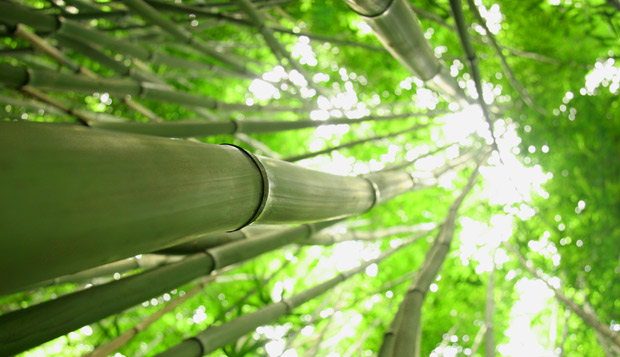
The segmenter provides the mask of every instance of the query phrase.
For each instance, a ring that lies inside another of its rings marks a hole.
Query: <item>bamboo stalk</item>
[[[188,291],[182,296],[180,296],[150,316],[136,324],[136,325],[115,338],[96,348],[90,353],[83,357],[105,357],[124,346],[138,334],[146,329],[166,314],[173,311],[176,308],[192,297],[203,291],[205,287],[216,280],[220,272],[215,272],[210,275],[201,279],[197,285]]]
[[[620,348],[620,335],[611,330],[607,324],[602,323],[596,314],[586,312],[585,309],[569,298],[559,289],[554,286],[529,264],[525,258],[516,248],[507,245],[507,247],[515,256],[526,271],[538,279],[542,280],[554,293],[556,298],[560,301],[574,313],[580,317],[585,323],[598,333],[606,337],[615,348]]]
[[[489,272],[486,296],[485,311],[485,326],[487,327],[485,333],[485,357],[491,357],[495,356],[495,341],[494,336],[495,332],[494,327],[494,318],[495,302],[494,297],[495,275],[495,249],[493,252],[493,266],[491,271]]]
[[[420,352],[421,320],[421,310],[425,295],[440,270],[449,250],[454,233],[458,211],[464,199],[474,186],[478,173],[478,169],[488,156],[485,155],[469,178],[468,182],[458,197],[451,205],[447,216],[439,232],[422,265],[418,271],[402,302],[390,328],[386,333],[379,355],[384,356],[418,356]]]
[[[397,226],[371,231],[360,231],[354,230],[341,234],[337,234],[325,232],[313,235],[310,239],[302,241],[303,244],[312,245],[331,245],[345,241],[356,240],[360,241],[369,240],[378,240],[397,235],[408,234],[415,234],[415,240],[423,237],[438,226],[434,223],[423,223],[418,225],[406,226]]]
[[[417,131],[421,129],[425,128],[429,126],[429,124],[419,124],[414,126],[407,129],[394,132],[383,135],[374,135],[367,138],[352,141],[339,145],[316,151],[294,156],[290,156],[283,159],[283,160],[291,162],[295,162],[314,157],[324,154],[330,153],[341,149],[350,147],[369,142],[381,140]]]
[[[268,46],[281,63],[286,60],[290,66],[301,74],[306,80],[309,86],[315,89],[320,94],[327,96],[327,94],[325,90],[319,86],[315,85],[307,71],[296,61],[292,58],[290,54],[280,42],[276,38],[272,30],[266,26],[266,21],[263,15],[254,5],[250,0],[233,0],[238,4],[240,8],[256,26],[259,32],[260,32]]]
[[[91,121],[87,124],[91,127],[130,133],[136,133],[167,137],[196,137],[222,135],[268,133],[316,127],[325,125],[354,124],[370,121],[388,121],[407,118],[422,115],[410,113],[381,116],[371,116],[355,119],[329,119],[324,121],[310,120],[312,119],[289,121],[275,120],[271,121],[265,120],[240,120],[230,119],[226,121],[181,120],[175,121],[152,123],[117,121]]]
[[[214,351],[233,342],[242,336],[252,331],[257,327],[271,322],[290,313],[297,307],[321,295],[356,274],[364,270],[367,266],[380,262],[395,252],[412,243],[408,242],[398,247],[386,250],[377,258],[362,263],[359,267],[340,273],[335,277],[281,301],[262,308],[257,311],[243,316],[218,326],[208,328],[192,338],[188,339],[157,356],[201,356]]]
[[[503,54],[501,49],[495,37],[488,27],[486,22],[482,17],[477,7],[472,0],[467,0],[470,11],[473,13],[476,19],[485,30],[486,36],[499,59],[503,70],[510,84],[519,94],[522,100],[530,107],[535,109],[543,114],[546,114],[541,108],[535,105],[526,88],[523,87],[516,77],[510,66],[508,64],[506,58]]]
[[[56,90],[69,90],[77,92],[88,93],[104,91],[113,95],[139,97],[167,102],[182,105],[194,106],[221,111],[239,110],[244,111],[306,111],[302,108],[250,105],[221,102],[210,97],[181,92],[164,85],[148,82],[139,82],[121,79],[103,78],[92,78],[76,75],[43,70],[31,69],[22,66],[18,67],[0,63],[0,81],[12,87],[31,86],[37,88]]]
[[[164,256],[152,254],[148,254],[141,257],[133,257],[125,259],[82,271],[74,274],[66,275],[45,281],[27,287],[23,290],[29,290],[42,287],[69,283],[80,284],[90,283],[93,279],[118,273],[125,273],[137,269],[150,269],[179,261],[182,257],[172,256]]]
[[[358,0],[344,0],[347,4],[367,22],[374,31],[377,38],[391,55],[415,75],[426,82],[428,86],[438,91],[453,100],[465,104],[469,101],[457,83],[455,79],[450,76],[446,67],[435,56],[424,36],[415,14],[406,1],[402,0],[384,0],[380,1]]]
[[[1,241],[1,250],[13,253],[1,262],[2,266],[33,266],[5,280],[2,288],[21,286],[190,240],[193,236],[242,228],[251,222],[276,223],[325,220],[363,213],[375,205],[377,195],[375,187],[386,192],[392,188],[386,183],[371,184],[367,178],[337,176],[306,169],[277,160],[254,156],[235,147],[202,144],[145,136],[138,136],[39,123],[0,122],[4,154],[0,159],[6,169],[0,177],[2,196],[10,202],[20,203],[0,218],[6,234],[15,238]],[[71,253],[70,259],[62,254],[47,255],[38,238],[43,235],[56,251]],[[409,175],[405,180],[403,192],[413,187],[413,181]],[[28,216],[38,216],[37,224],[31,224]],[[45,178],[40,175],[41,169],[46,172]],[[387,175],[375,175],[376,180]]]
[[[110,315],[116,313],[175,288],[198,277],[257,256],[261,254],[308,237],[314,232],[335,223],[331,221],[301,225],[250,240],[244,240],[217,247],[189,256],[182,261],[154,269],[132,276],[77,292],[21,310],[16,311],[0,316],[0,355],[11,355],[25,350]]]
[[[467,25],[461,7],[461,0],[449,0],[450,4],[456,24],[458,34],[463,50],[466,55],[469,69],[473,78],[478,96],[477,101],[481,108],[485,119],[489,126],[490,131],[495,149],[499,152],[493,130],[493,122],[491,118],[487,104],[484,100],[481,75],[479,70],[477,57],[474,49],[470,42],[468,33],[467,32]]]

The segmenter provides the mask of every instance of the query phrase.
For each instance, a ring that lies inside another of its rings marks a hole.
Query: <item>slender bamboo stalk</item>
[[[20,107],[29,110],[37,112],[39,114],[47,112],[47,113],[55,115],[65,115],[64,111],[60,110],[56,107],[36,100],[25,98],[21,98],[5,96],[0,94],[0,103],[14,107]]]
[[[150,269],[179,261],[183,257],[173,256],[164,256],[152,254],[148,254],[140,257],[134,257],[125,259],[82,271],[74,274],[66,275],[45,281],[27,287],[23,290],[28,290],[42,287],[69,283],[80,284],[90,283],[93,279],[117,273],[125,273],[137,269]]]
[[[411,160],[406,160],[400,163],[394,164],[386,167],[381,171],[395,170],[399,170],[407,167],[411,167],[416,162],[421,159],[434,155],[445,150],[455,144],[451,143],[437,148],[428,152],[428,153],[420,155],[415,158]]]
[[[423,114],[394,114],[383,116],[371,116],[355,119],[331,119],[320,121],[310,119],[293,121],[241,120],[230,119],[226,121],[210,121],[186,120],[152,123],[117,121],[91,121],[87,124],[91,127],[123,132],[144,134],[167,137],[196,137],[222,135],[231,135],[241,133],[247,134],[268,133],[316,127],[326,125],[349,124],[355,124],[370,121],[388,121],[408,118],[418,116]]]
[[[596,314],[586,312],[585,309],[566,296],[562,291],[553,285],[531,266],[522,254],[514,247],[507,245],[507,247],[515,256],[526,271],[535,277],[543,281],[554,293],[556,298],[560,301],[574,313],[580,317],[584,322],[598,333],[607,338],[615,347],[620,348],[620,334],[616,333],[610,329],[608,325],[601,322],[599,318]]]
[[[314,235],[309,239],[302,242],[303,244],[314,245],[332,245],[340,242],[354,240],[378,240],[396,235],[409,234],[415,234],[415,240],[423,237],[438,226],[434,223],[422,223],[422,224],[407,226],[397,226],[371,231],[362,231],[352,230],[342,234],[326,233],[318,233]]]
[[[403,65],[414,74],[426,82],[428,86],[440,92],[455,101],[467,104],[467,98],[457,83],[455,79],[451,77],[445,65],[440,62],[434,55],[427,40],[425,39],[417,18],[413,11],[405,0],[384,0],[380,1],[360,0],[344,0],[347,4],[365,20],[373,29],[378,39],[388,51]]]
[[[297,307],[321,295],[359,272],[364,270],[367,266],[380,262],[395,252],[407,246],[411,241],[400,246],[385,251],[377,258],[363,263],[358,267],[341,273],[335,277],[281,301],[281,302],[269,305],[257,311],[243,316],[218,326],[212,327],[158,355],[159,356],[173,356],[177,357],[188,356],[201,356],[216,350],[233,342],[247,333],[252,331],[257,327],[271,322],[285,315],[289,314]]]
[[[390,329],[386,334],[379,356],[418,356],[420,352],[421,318],[421,309],[426,292],[440,270],[450,247],[455,228],[458,211],[467,194],[471,191],[477,178],[479,165],[489,156],[485,155],[471,175],[464,189],[450,207],[449,212],[438,234],[421,267],[418,271],[401,304]]]
[[[490,132],[493,139],[493,146],[499,151],[493,131],[493,122],[491,118],[487,104],[484,100],[481,76],[478,65],[478,59],[469,39],[469,36],[467,32],[467,25],[461,7],[461,0],[450,0],[450,4],[456,24],[459,36],[463,50],[467,57],[468,66],[475,84],[476,89],[478,96],[477,101],[481,108],[486,121],[488,123]]]
[[[189,256],[182,261],[147,271],[143,273],[80,291],[21,310],[16,311],[0,316],[0,355],[11,355],[25,350],[107,316],[120,312],[143,301],[164,293],[198,277],[207,275],[214,271],[255,257],[261,254],[309,237],[312,233],[331,225],[334,221],[302,225],[258,237],[254,239],[240,241],[217,247]]]
[[[166,314],[171,312],[176,308],[194,296],[202,292],[206,286],[215,281],[219,274],[215,272],[204,278],[194,287],[181,296],[172,301],[152,315],[141,321],[133,327],[115,338],[96,348],[90,353],[84,356],[93,357],[105,357],[124,346],[138,334],[146,329]]]
[[[371,136],[367,138],[355,140],[339,145],[321,150],[316,151],[289,157],[283,159],[286,161],[293,162],[300,161],[306,159],[333,152],[341,149],[350,147],[368,142],[376,141],[385,139],[417,131],[421,129],[425,128],[429,126],[429,124],[419,124],[414,126],[407,129],[394,132],[383,135],[377,135]]]
[[[193,35],[192,33],[177,25],[162,15],[147,3],[141,0],[123,0],[123,3],[129,8],[142,16],[146,20],[155,24],[171,36],[176,39],[190,45],[204,54],[217,60],[242,73],[252,74],[244,65],[231,60],[230,58],[210,48],[207,43]]]
[[[487,327],[485,333],[485,357],[491,357],[495,356],[495,341],[494,336],[495,332],[494,327],[494,318],[495,302],[494,297],[495,275],[495,251],[494,249],[493,260],[493,265],[492,270],[489,272],[488,279],[486,296],[485,313],[485,326]]]
[[[519,94],[521,98],[528,106],[537,110],[540,112],[542,109],[536,106],[529,94],[526,88],[523,87],[516,77],[510,66],[508,64],[506,58],[503,54],[501,49],[495,37],[488,27],[486,22],[482,17],[478,9],[473,0],[467,0],[470,11],[474,14],[474,16],[484,29],[491,45],[499,59],[503,70],[510,84]]]
[[[77,92],[88,93],[105,91],[113,95],[124,96],[140,97],[182,105],[195,106],[221,111],[233,110],[252,111],[306,111],[302,108],[251,105],[220,102],[212,98],[178,91],[164,85],[148,82],[139,82],[121,79],[103,78],[92,78],[71,74],[27,68],[22,66],[17,67],[2,63],[0,67],[0,81],[11,87],[31,86],[37,88],[56,90],[69,90]]]
[[[204,63],[184,60],[154,51],[149,50],[133,42],[112,36],[90,27],[60,16],[45,14],[37,11],[36,14],[27,7],[11,2],[3,2],[3,10],[0,14],[0,21],[8,25],[13,26],[22,23],[34,28],[38,32],[49,34],[62,35],[92,44],[93,43],[132,58],[157,64],[164,64],[184,68],[188,68],[187,64],[191,64],[190,68],[197,68],[206,67],[213,70],[213,67]],[[245,72],[237,72],[241,75],[248,78],[255,78],[256,75]]]
[[[472,351],[471,355],[475,355],[477,351],[483,340],[487,327],[483,322],[475,337],[472,346]]]
[[[290,66],[301,74],[306,80],[309,86],[314,89],[319,93],[326,95],[326,91],[319,86],[315,85],[307,71],[298,62],[294,60],[286,49],[276,38],[272,30],[266,26],[266,21],[263,15],[250,0],[233,0],[238,4],[240,8],[256,26],[267,44],[277,58],[282,62],[285,60],[288,64]]]

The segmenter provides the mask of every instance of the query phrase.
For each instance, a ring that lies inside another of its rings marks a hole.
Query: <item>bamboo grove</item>
[[[455,251],[462,211],[491,206],[479,196],[484,168],[504,165],[493,123],[505,108],[473,94],[434,49],[420,18],[449,27],[463,50],[476,94],[484,92],[475,45],[488,46],[498,57],[519,103],[540,114],[545,111],[518,81],[499,43],[487,27],[484,38],[467,31],[469,17],[487,26],[473,1],[464,7],[459,0],[445,2],[450,21],[404,0],[384,1],[345,0],[313,11],[311,2],[234,0],[230,2],[147,0],[0,1],[0,83],[3,120],[0,124],[0,210],[2,283],[0,287],[0,356],[8,356],[39,348],[47,354],[104,356],[116,353],[179,356],[268,354],[270,341],[258,332],[283,327],[281,350],[322,356],[334,351],[344,355],[417,356],[447,344],[457,329],[467,330],[469,355],[475,355],[484,337],[484,355],[496,355],[496,341],[506,327],[497,317],[497,286],[510,287],[497,279],[495,268],[479,282],[482,319],[463,315],[451,328],[427,323],[429,305],[441,303],[442,293],[428,299]],[[583,305],[546,280],[559,301],[613,349],[620,349],[620,338],[590,305]],[[442,126],[456,111],[478,107],[487,125],[486,131],[473,129],[456,141],[449,140]],[[373,36],[357,39],[344,24],[333,24],[343,32],[336,35],[316,33],[300,16],[311,14],[319,27],[323,12],[368,25]],[[346,326],[334,327],[336,315],[361,310],[359,325],[366,327],[347,346],[331,342]],[[324,269],[325,258],[348,243],[365,249],[350,267]],[[382,86],[390,80],[427,90],[432,99],[406,95],[388,96]],[[61,341],[59,352],[48,346],[86,327],[100,338],[76,347]],[[508,247],[515,262],[534,278],[545,279],[516,248]],[[360,68],[356,74],[337,64],[358,57],[386,68]],[[339,157],[354,168],[343,174],[323,169]],[[206,316],[181,329],[177,327],[192,316]],[[380,269],[378,283],[367,283],[373,269]],[[391,77],[381,72],[391,68],[408,78]],[[316,140],[342,130],[339,139]],[[374,315],[372,304],[382,305],[383,313]],[[299,48],[310,48],[311,56],[300,54]]]

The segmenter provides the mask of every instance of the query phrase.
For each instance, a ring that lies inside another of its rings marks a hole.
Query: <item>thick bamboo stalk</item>
[[[324,154],[330,153],[337,150],[350,147],[368,142],[386,139],[397,136],[412,132],[414,132],[429,126],[429,124],[421,124],[413,126],[407,129],[394,132],[383,135],[377,135],[371,136],[367,138],[355,140],[339,145],[321,150],[316,151],[290,157],[284,158],[285,161],[294,162],[299,161],[317,156]]]
[[[156,25],[174,38],[190,45],[204,54],[217,60],[242,73],[251,74],[251,72],[242,64],[235,62],[225,55],[213,50],[203,41],[190,32],[179,26],[162,15],[147,3],[141,0],[122,0],[125,5],[140,15],[146,20]]]
[[[420,352],[421,320],[421,310],[425,295],[440,269],[449,251],[455,228],[458,211],[464,199],[474,186],[478,173],[478,166],[489,157],[485,155],[469,178],[468,182],[458,197],[451,205],[447,216],[439,232],[422,265],[418,271],[402,302],[391,326],[386,334],[379,356],[404,356],[402,357],[418,356]]]
[[[286,245],[307,238],[313,233],[335,223],[331,221],[303,225],[261,236],[251,240],[245,240],[209,249],[201,253],[191,255],[181,261],[125,278],[60,297],[60,298],[0,316],[0,355],[11,355],[25,350],[110,315],[116,313],[173,289],[198,277],[208,275],[214,270],[224,268]]]
[[[362,271],[368,266],[379,262],[412,242],[408,242],[400,246],[387,250],[377,258],[364,262],[358,267],[341,273],[335,277],[281,301],[281,302],[269,305],[257,311],[243,316],[218,326],[212,327],[158,355],[159,356],[173,356],[177,357],[188,356],[201,356],[214,351],[233,342],[242,336],[252,331],[257,327],[272,322],[280,317],[289,314],[297,307],[321,295],[356,274]]]
[[[406,191],[413,189],[414,181],[409,175],[402,175],[403,182],[371,182],[394,174],[375,174],[373,178],[343,177],[306,169],[281,161],[255,156],[232,146],[209,145],[145,136],[137,136],[83,128],[39,123],[0,122],[3,151],[0,161],[5,169],[0,178],[0,189],[5,200],[15,204],[0,217],[5,233],[14,239],[0,241],[0,251],[11,252],[0,264],[5,267],[21,266],[20,273],[6,278],[1,289],[22,286],[190,240],[195,236],[241,228],[253,221],[265,223],[288,223],[339,218],[363,213],[379,202],[380,193],[392,190],[392,183]],[[52,249],[58,253],[51,256],[46,253]],[[41,244],[49,244],[51,249],[43,249]],[[37,217],[36,223],[31,221],[32,215]]]
[[[90,94],[94,92],[106,92],[112,95],[139,97],[167,102],[182,105],[194,106],[221,111],[231,110],[252,111],[306,111],[302,108],[251,105],[220,102],[212,98],[178,91],[164,85],[150,82],[138,82],[124,79],[102,78],[93,78],[51,71],[32,69],[21,66],[17,67],[2,63],[0,67],[0,82],[13,87],[30,86],[38,88],[61,91],[72,91]]]
[[[589,313],[583,308],[567,296],[559,289],[554,286],[529,264],[525,258],[516,248],[507,245],[508,249],[515,255],[522,266],[528,273],[541,280],[554,292],[556,298],[560,301],[574,313],[580,317],[584,322],[598,333],[607,338],[616,348],[620,348],[620,335],[610,329],[608,324],[602,323],[597,315],[593,313]]]
[[[382,116],[371,116],[355,119],[329,119],[324,121],[310,120],[312,119],[291,121],[245,120],[210,121],[186,120],[152,123],[120,121],[91,121],[87,124],[92,127],[123,132],[144,134],[167,137],[196,137],[222,135],[231,135],[241,133],[249,134],[262,133],[268,133],[316,127],[324,125],[353,124],[370,121],[386,121],[409,118],[423,114],[397,114]]]
[[[377,38],[383,45],[398,61],[419,78],[426,82],[428,86],[438,91],[453,100],[463,103],[467,103],[467,98],[458,85],[455,79],[451,77],[446,67],[435,56],[423,34],[416,15],[405,0],[382,0],[378,1],[364,0],[345,0],[345,2],[367,22],[374,31]]]

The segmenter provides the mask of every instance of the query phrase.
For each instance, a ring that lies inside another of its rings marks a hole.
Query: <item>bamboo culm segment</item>
[[[179,357],[202,356],[235,341],[240,337],[254,330],[256,327],[270,323],[282,316],[291,313],[293,309],[321,295],[330,289],[358,273],[370,265],[379,262],[416,240],[410,240],[404,244],[383,252],[379,257],[362,263],[359,267],[340,273],[335,277],[281,301],[281,302],[269,305],[253,313],[247,314],[221,325],[208,328],[194,337],[186,340],[174,347],[158,355],[160,357]]]
[[[456,101],[467,103],[466,97],[454,78],[450,76],[446,67],[435,56],[428,42],[425,38],[416,15],[405,0],[385,0],[379,1],[357,0],[345,0],[345,2],[365,20],[373,30],[377,38],[389,52],[395,58],[414,74],[426,82],[429,86]]]
[[[6,277],[0,293],[48,279],[189,241],[206,234],[240,229],[251,223],[300,223],[340,218],[360,214],[400,192],[404,193],[414,188],[414,181],[409,175],[398,172],[377,173],[364,178],[338,176],[307,169],[282,161],[252,155],[236,147],[195,143],[177,140],[42,123],[0,122],[0,139],[3,154],[0,158],[3,173],[0,177],[0,195],[14,207],[0,218],[4,233],[13,238],[0,241],[0,250],[12,252],[0,264],[2,268],[18,269],[19,273]],[[387,179],[395,175],[402,180]]]
[[[372,116],[356,119],[330,119],[325,121],[309,120],[283,121],[251,120],[206,121],[188,120],[154,123],[133,122],[120,120],[116,121],[110,121],[92,120],[87,122],[90,127],[123,132],[144,134],[167,137],[193,137],[223,135],[231,135],[239,133],[251,134],[256,133],[267,133],[316,127],[323,125],[346,124],[355,124],[367,121],[382,121],[402,119],[419,115],[420,114],[398,114],[383,116]]]
[[[449,250],[454,233],[458,211],[465,197],[472,189],[477,177],[479,165],[489,157],[484,155],[459,196],[451,205],[447,216],[438,233],[434,243],[429,250],[423,263],[416,275],[413,282],[409,288],[388,331],[386,332],[379,356],[384,357],[400,357],[419,356],[420,351],[421,321],[421,310],[426,293],[439,272]]]
[[[147,271],[143,273],[80,291],[37,305],[0,316],[0,356],[15,354],[36,346],[42,343],[99,320],[171,290],[198,277],[206,275],[216,269],[220,269],[252,258],[269,251],[308,238],[312,234],[336,222],[328,221],[302,225],[260,236],[254,239],[240,241],[214,248],[189,256],[182,261]]]
[[[62,91],[66,90],[90,94],[94,92],[107,92],[113,95],[139,97],[167,102],[181,105],[194,106],[210,109],[224,110],[237,110],[292,111],[304,110],[299,108],[262,106],[220,102],[212,98],[178,91],[162,84],[147,82],[138,82],[130,80],[105,78],[93,78],[72,74],[62,73],[55,71],[44,70],[13,66],[2,63],[0,67],[0,82],[12,87],[31,86],[37,88]]]

